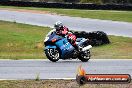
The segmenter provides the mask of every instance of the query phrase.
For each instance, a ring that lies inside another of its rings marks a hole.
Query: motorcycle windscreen
[[[66,38],[65,38],[61,40],[60,40],[57,42],[56,43],[57,47],[59,47],[61,51],[61,58],[67,58],[71,56],[73,51],[75,48],[70,44]]]
[[[53,40],[54,39],[58,40],[64,38],[58,35],[55,34],[57,33],[51,33],[53,34],[49,35],[49,39],[46,41],[50,41],[49,42]]]

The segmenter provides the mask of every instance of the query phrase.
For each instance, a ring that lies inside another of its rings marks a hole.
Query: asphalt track
[[[95,59],[91,59],[89,62],[83,63],[81,61],[77,60],[61,60],[56,63],[51,62],[47,60],[0,60],[0,79],[10,79],[8,80],[17,79],[35,79],[38,74],[40,77],[40,79],[63,79],[67,78],[72,79],[70,78],[75,79],[76,75],[77,67],[82,64],[83,68],[85,69],[88,74],[100,74],[98,73],[107,74],[120,74],[118,73],[125,74],[130,74],[132,77],[132,60],[119,60],[121,59],[116,60],[110,59],[112,60],[104,60],[106,59],[101,60]],[[61,16],[57,15],[45,14],[32,13],[26,12],[21,12],[4,10],[0,10],[0,20],[10,21],[15,22],[28,24],[35,25],[52,27],[54,23],[58,20],[62,21],[67,26],[71,29],[73,30],[86,31],[103,31],[110,35],[124,36],[131,37],[132,37],[132,23],[123,22],[113,21],[104,20],[92,19],[76,17]]]
[[[106,59],[108,60],[102,59],[92,59],[88,61],[90,62],[86,62],[84,63],[78,60],[59,60],[59,61],[55,63],[51,62],[48,60],[0,60],[0,79],[2,80],[7,79],[5,80],[26,79],[35,79],[38,74],[40,78],[41,79],[75,79],[77,71],[78,66],[82,65],[82,66],[86,71],[86,73],[91,74],[100,74],[130,74],[132,77],[132,60],[127,59],[123,60],[119,59]]]
[[[74,17],[64,16],[48,14],[43,14],[35,13],[15,11],[1,10],[0,11],[0,20],[10,21],[15,22],[28,24],[35,25],[44,26],[53,27],[53,25],[56,21],[60,20],[61,21],[72,30],[85,31],[89,32],[92,31],[103,31],[107,33],[108,35],[112,35],[123,36],[132,37],[132,23],[124,22],[113,21],[107,20],[92,19],[86,18]]]

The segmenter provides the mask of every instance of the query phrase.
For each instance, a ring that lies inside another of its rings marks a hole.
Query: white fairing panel
[[[56,30],[54,29],[50,31],[46,36],[44,42],[45,42],[49,39],[49,35],[52,35],[50,34]]]
[[[88,50],[93,47],[90,45],[89,45],[85,47],[81,50],[84,51]]]

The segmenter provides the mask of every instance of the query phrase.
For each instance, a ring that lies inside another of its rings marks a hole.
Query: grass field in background
[[[39,59],[46,58],[46,57],[43,53],[43,42],[45,35],[52,29],[45,27],[35,26],[24,24],[17,23],[13,22],[10,22],[0,21],[0,58],[3,59]],[[128,58],[132,58],[132,38],[116,36],[109,36],[109,38],[111,42],[111,44],[107,45],[105,45],[97,47],[93,47],[91,51],[92,53],[92,58],[121,58],[123,59]]]
[[[17,9],[24,9],[33,10],[48,11],[51,13],[56,13],[58,14],[71,16],[78,17],[88,18],[99,19],[106,20],[121,21],[128,22],[132,22],[132,11],[123,11],[107,10],[88,10],[72,9],[67,9],[51,8],[43,8],[27,7],[21,7],[5,6],[0,6],[0,8],[8,8],[12,9],[10,8]]]
[[[0,58],[5,58],[16,59],[20,58],[18,59],[24,58],[22,59],[31,58],[45,58],[43,54],[43,40],[45,36],[50,30],[50,29],[45,27],[41,27],[29,25],[15,23],[0,21]]]

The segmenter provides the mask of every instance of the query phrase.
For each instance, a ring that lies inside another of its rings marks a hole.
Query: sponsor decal
[[[122,83],[130,83],[131,81],[131,76],[128,74],[86,74],[86,71],[81,67],[83,66],[79,66],[77,75],[76,76],[76,80],[79,85],[82,85],[88,83],[96,83],[100,84],[98,83],[102,84],[107,83],[112,84],[117,83],[115,84]]]

